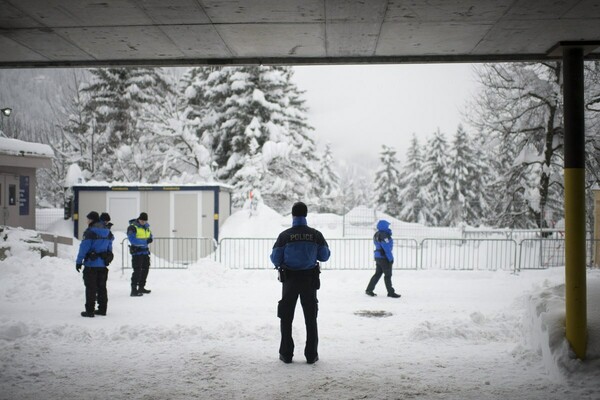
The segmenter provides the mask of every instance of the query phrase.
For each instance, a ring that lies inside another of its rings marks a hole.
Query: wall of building
[[[36,169],[32,168],[8,166],[0,166],[0,209],[0,224],[4,224],[16,227],[22,227],[26,229],[35,229],[36,186]],[[8,200],[8,196],[9,184],[16,185],[16,197],[11,206]]]

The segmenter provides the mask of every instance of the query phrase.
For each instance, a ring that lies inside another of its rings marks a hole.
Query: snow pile
[[[569,378],[574,379],[580,379],[582,375],[600,382],[600,307],[600,276],[599,271],[590,271],[587,284],[588,297],[587,301],[588,335],[587,357],[584,363],[577,359],[570,347],[565,335],[565,284],[555,286],[545,281],[541,288],[531,294],[528,299],[527,330],[529,331],[532,347],[541,353],[545,367],[554,379],[563,381]]]

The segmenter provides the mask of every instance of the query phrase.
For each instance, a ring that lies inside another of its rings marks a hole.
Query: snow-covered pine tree
[[[380,160],[381,164],[375,174],[375,201],[378,208],[391,216],[396,217],[399,215],[401,207],[399,193],[400,193],[399,180],[398,161],[396,155],[396,151],[393,147],[382,145],[382,150],[380,154]]]
[[[93,139],[94,170],[92,175],[96,179],[150,182],[154,182],[159,179],[162,154],[166,144],[156,141],[156,116],[162,112],[168,95],[172,89],[164,76],[161,68],[99,68],[90,70],[93,79],[83,90],[90,95],[84,110],[90,117],[89,125]]]
[[[259,182],[261,187],[253,188],[259,190],[265,203],[279,211],[288,211],[292,203],[300,199],[307,200],[314,191],[313,187],[321,181],[317,171],[316,149],[308,130],[303,102],[291,78],[291,70],[287,67],[249,66],[251,67],[228,67],[212,73],[207,80],[206,94],[212,109],[208,122],[204,125],[211,140],[211,147],[216,165],[218,178],[227,182],[234,182],[237,188],[247,187],[242,178],[249,176],[245,171],[234,177],[243,168],[250,158],[254,158],[252,165],[259,165],[257,158],[261,157],[264,170],[263,178]],[[233,206],[240,207],[246,197],[246,193],[236,193]],[[258,154],[251,154],[251,143],[255,140],[258,145]],[[250,124],[252,135],[247,134]]]
[[[318,203],[316,205],[316,211],[324,213],[336,213],[340,214],[344,211],[340,201],[341,196],[339,184],[340,178],[335,169],[335,164],[331,148],[331,144],[327,143],[323,154],[321,158],[319,173],[322,179],[322,184],[320,188],[320,194]]]
[[[423,173],[422,169],[423,161],[420,146],[417,137],[413,134],[406,156],[406,161],[403,165],[401,172],[399,185],[400,189],[399,197],[400,199],[400,209],[399,218],[404,221],[409,222],[415,222],[424,224],[433,218],[429,214],[429,209],[424,205],[428,204],[427,192],[425,189],[425,182],[422,175]]]
[[[449,166],[449,177],[448,212],[444,224],[450,226],[457,226],[463,223],[475,226],[479,224],[483,216],[483,210],[487,207],[487,203],[480,203],[484,198],[478,194],[486,191],[485,182],[480,173],[480,164],[476,158],[475,150],[472,142],[469,136],[462,126],[463,125],[459,125],[453,139],[451,153],[452,155]]]
[[[428,224],[434,226],[442,226],[448,213],[448,196],[450,188],[449,181],[449,172],[448,145],[445,136],[438,128],[431,138],[427,141],[426,152],[423,164],[423,178],[425,183],[426,197],[429,202],[423,206],[428,210],[429,217]]]

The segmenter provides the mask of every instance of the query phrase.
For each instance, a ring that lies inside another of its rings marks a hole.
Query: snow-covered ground
[[[151,270],[148,284],[153,293],[139,298],[129,298],[129,271],[122,275],[119,247],[108,279],[108,316],[90,319],[78,316],[84,304],[84,284],[73,263],[77,248],[61,247],[59,258],[42,258],[25,250],[23,246],[14,246],[13,254],[0,263],[0,399],[412,399],[599,399],[600,391],[600,271],[588,271],[588,301],[589,333],[588,358],[584,363],[571,357],[564,336],[564,268],[521,272],[518,276],[507,272],[445,271],[396,271],[393,282],[402,299],[386,298],[381,281],[376,290],[380,296],[368,298],[363,291],[373,271],[323,271],[319,299],[320,361],[313,365],[306,364],[302,354],[304,335],[302,313],[298,308],[293,331],[297,348],[293,364],[278,361],[279,327],[276,310],[281,288],[272,270],[235,270],[206,259],[185,270]],[[231,218],[223,232],[271,226],[274,215],[264,214],[250,218]],[[371,317],[383,311],[386,317]],[[116,247],[123,236],[117,233]]]

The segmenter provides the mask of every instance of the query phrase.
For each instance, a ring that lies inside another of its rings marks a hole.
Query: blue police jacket
[[[373,241],[375,246],[374,255],[375,259],[380,259],[384,258],[391,262],[395,261],[394,260],[393,253],[393,245],[392,232],[390,228],[389,229],[390,223],[385,220],[380,220],[377,225],[377,231],[373,237]]]
[[[276,268],[286,268],[292,270],[308,270],[316,267],[318,261],[327,261],[330,256],[330,251],[328,245],[321,232],[313,228],[308,227],[307,222],[305,217],[293,217],[292,227],[280,233],[270,256],[272,262]]]
[[[106,267],[103,257],[101,256],[107,252],[112,252],[112,242],[114,237],[110,231],[103,222],[97,222],[92,224],[84,231],[82,241],[80,245],[76,261],[76,264],[82,264],[87,267]]]
[[[150,230],[150,225],[147,223],[141,225],[137,219],[133,219],[129,221],[129,226],[127,232],[128,239],[132,247],[134,247],[134,251],[131,252],[132,255],[146,255],[150,254],[148,244],[154,239]]]

